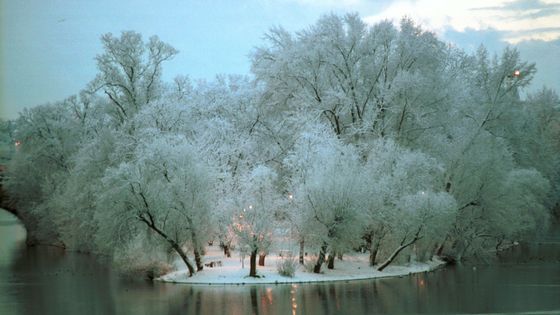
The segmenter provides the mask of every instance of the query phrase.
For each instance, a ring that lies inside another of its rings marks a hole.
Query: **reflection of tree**
[[[325,286],[321,285],[317,287],[318,296],[319,298],[319,302],[322,308],[322,313],[325,314],[331,314],[331,307],[329,298],[328,293]]]
[[[195,309],[195,314],[204,314],[202,311],[202,295],[201,291],[197,291],[196,293],[195,302],[196,300]]]
[[[259,314],[259,310],[257,292],[257,288],[254,286],[250,288],[251,302],[252,310],[252,314],[257,315]]]

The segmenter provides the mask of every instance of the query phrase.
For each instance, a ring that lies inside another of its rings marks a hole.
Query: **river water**
[[[0,210],[0,314],[151,314],[381,314],[434,313],[455,314],[517,313],[530,314],[560,314],[560,237],[555,236],[510,253],[509,262],[462,266],[450,266],[434,272],[389,279],[298,285],[221,286],[179,285],[133,281],[122,279],[106,265],[89,255],[63,251],[58,248],[44,246],[25,248],[25,230],[10,213]]]

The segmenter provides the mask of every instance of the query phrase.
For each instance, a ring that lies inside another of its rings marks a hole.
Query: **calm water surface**
[[[518,250],[510,254],[510,259],[517,263],[495,263],[488,265],[450,267],[434,272],[398,278],[356,282],[303,285],[217,286],[196,286],[127,281],[119,278],[115,272],[91,256],[63,251],[52,247],[25,248],[25,231],[12,215],[0,209],[0,314],[186,314],[398,314],[415,313],[478,314],[485,313],[560,314],[560,237],[550,237],[539,244],[532,244],[528,250],[529,255],[520,255]]]

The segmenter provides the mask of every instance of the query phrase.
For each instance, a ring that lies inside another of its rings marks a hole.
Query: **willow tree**
[[[212,227],[210,214],[212,200],[214,200],[211,170],[193,153],[197,150],[189,145],[183,137],[177,136],[160,137],[139,145],[134,153],[134,158],[106,171],[103,181],[104,190],[99,197],[97,219],[100,226],[97,237],[98,241],[113,250],[126,248],[139,237],[147,237],[155,235],[163,240],[174,252],[178,254],[187,267],[191,276],[195,273],[195,267],[199,270],[203,269],[202,258],[203,245]],[[184,249],[187,245],[193,249],[196,266],[192,263]]]

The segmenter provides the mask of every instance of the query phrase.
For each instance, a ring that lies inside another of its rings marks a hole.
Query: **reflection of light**
[[[290,292],[291,293],[292,311],[292,315],[296,315],[297,306],[296,299],[297,284],[292,284],[292,288]]]
[[[271,304],[272,306],[273,301],[272,290],[272,288],[267,288],[266,291],[267,300],[270,306]]]
[[[419,284],[420,287],[424,287],[425,283],[424,279],[420,279]]]

